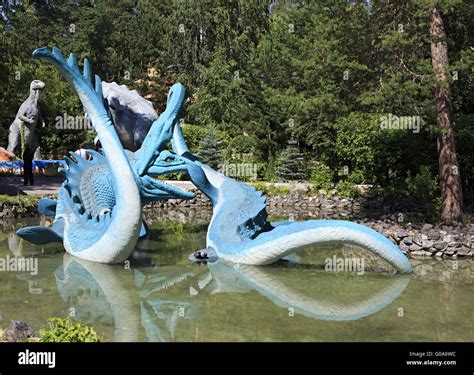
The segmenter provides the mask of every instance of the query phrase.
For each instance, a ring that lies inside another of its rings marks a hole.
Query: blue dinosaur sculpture
[[[103,152],[87,151],[92,160],[87,160],[71,152],[71,157],[65,157],[67,168],[59,170],[67,177],[59,191],[58,200],[41,200],[38,209],[43,214],[55,217],[51,228],[41,227],[29,227],[21,229],[17,232],[19,236],[33,243],[40,244],[56,241],[63,243],[67,252],[82,259],[104,263],[121,263],[130,256],[139,238],[147,233],[147,226],[142,220],[142,206],[151,201],[159,199],[177,198],[188,199],[193,198],[194,194],[173,187],[152,177],[160,174],[186,171],[185,160],[164,149],[165,145],[172,135],[173,127],[182,105],[184,94],[184,87],[178,83],[172,86],[168,97],[167,108],[153,124],[144,140],[141,148],[134,152],[124,150],[104,103],[100,78],[96,75],[94,88],[91,78],[91,69],[88,59],[84,60],[83,74],[81,74],[74,54],[71,54],[66,62],[59,49],[55,48],[51,51],[44,47],[34,51],[33,56],[44,59],[56,66],[61,73],[76,91],[99,137]]]
[[[124,150],[104,103],[100,78],[96,75],[95,90],[91,82],[91,69],[88,61],[84,60],[84,73],[80,74],[76,59],[72,53],[67,62],[58,49],[41,48],[32,53],[36,57],[43,58],[54,64],[75,89],[97,133],[103,147],[103,154],[88,151],[93,160],[89,161],[72,154],[72,158],[66,158],[68,169],[62,171],[67,178],[60,190],[58,201],[46,200],[40,202],[39,211],[48,215],[56,215],[52,228],[32,227],[19,230],[18,235],[34,243],[62,241],[68,252],[82,259],[105,263],[123,262],[132,252],[139,237],[146,235],[147,231],[141,217],[142,205],[156,199],[181,198],[193,198],[192,194],[157,181],[152,176],[173,172],[187,172],[193,182],[210,200],[213,206],[213,215],[207,232],[207,249],[190,256],[190,260],[209,260],[216,258],[229,262],[256,265],[270,264],[311,244],[351,243],[364,248],[382,258],[402,273],[410,273],[412,269],[410,262],[399,248],[382,235],[369,228],[352,222],[336,220],[312,220],[304,222],[293,222],[289,221],[273,223],[267,221],[266,198],[255,188],[230,178],[201,163],[188,149],[177,120],[185,97],[184,87],[178,83],[171,87],[166,109],[152,125],[139,149],[134,152]],[[165,145],[170,140],[175,153],[165,150]]]
[[[303,222],[286,221],[274,223],[267,222],[266,198],[253,187],[230,178],[201,163],[188,149],[180,128],[177,124],[173,131],[172,147],[174,151],[186,161],[192,182],[210,199],[213,207],[213,214],[207,233],[207,249],[191,255],[190,259],[194,261],[216,257],[229,262],[253,265],[263,265],[270,264],[307,246],[317,244],[347,243],[357,245],[382,258],[402,273],[412,273],[412,266],[408,259],[395,244],[379,233],[363,225],[343,220],[311,220]]]

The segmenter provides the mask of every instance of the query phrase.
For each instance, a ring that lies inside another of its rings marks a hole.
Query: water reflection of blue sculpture
[[[362,299],[350,299],[350,292],[344,297],[349,299],[348,303],[334,302],[326,298],[316,298],[293,287],[294,274],[298,273],[301,278],[301,268],[285,268],[284,272],[290,274],[288,278],[281,279],[281,268],[258,267],[247,265],[241,265],[237,268],[220,261],[204,266],[192,266],[186,271],[178,273],[168,272],[155,268],[127,271],[122,268],[106,266],[65,255],[63,265],[55,271],[58,289],[63,299],[74,308],[76,316],[96,321],[101,320],[113,321],[115,325],[115,341],[137,341],[141,327],[145,332],[148,341],[173,341],[181,321],[197,319],[209,298],[220,293],[236,293],[245,294],[255,291],[290,314],[301,315],[314,319],[339,321],[360,319],[376,313],[389,305],[401,295],[410,282],[410,276],[404,275],[385,276],[381,282],[381,286],[375,293],[369,293]],[[131,290],[124,285],[123,278],[134,278],[136,289]],[[87,295],[87,303],[81,304],[81,299]],[[325,294],[332,295],[333,289],[325,290]],[[332,288],[342,289],[340,282]],[[349,278],[345,281],[349,284],[354,280]]]

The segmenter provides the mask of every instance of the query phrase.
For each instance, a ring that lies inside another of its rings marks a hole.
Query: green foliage
[[[200,126],[189,124],[183,124],[181,128],[185,139],[186,143],[190,150],[198,150],[200,141],[204,138],[204,136],[206,133],[206,128]]]
[[[34,49],[44,45],[61,47],[63,52],[74,51],[80,61],[86,56],[92,61],[95,71],[105,80],[127,85],[153,101],[159,113],[164,109],[168,87],[178,80],[187,87],[188,101],[181,116],[187,119],[182,131],[193,153],[214,149],[218,140],[224,162],[233,163],[241,159],[238,155],[251,155],[251,163],[258,164],[258,178],[268,180],[310,178],[316,187],[327,188],[338,180],[342,187],[357,184],[373,184],[388,191],[405,188],[407,177],[411,181],[420,173],[419,166],[426,165],[433,171],[437,169],[436,132],[429,131],[436,121],[429,33],[429,8],[435,2],[409,0],[372,2],[372,12],[368,13],[362,1],[355,2],[324,0],[293,6],[287,1],[277,1],[269,14],[268,2],[257,0],[215,1],[210,7],[207,1],[102,0],[74,2],[58,0],[52,1],[2,2],[5,17],[0,18],[0,144],[6,146],[9,127],[21,102],[26,98],[30,81],[36,78],[47,82],[40,100],[47,126],[41,130],[42,148],[46,157],[57,158],[94,134],[83,131],[60,131],[54,127],[56,117],[66,113],[71,116],[82,116],[82,108],[75,94],[54,68],[30,58]],[[473,122],[474,92],[474,53],[472,49],[474,4],[467,0],[448,0],[439,3],[446,29],[451,71],[456,71],[458,76],[452,83],[456,142],[465,196],[472,194],[474,183]],[[420,116],[423,122],[421,132],[380,129],[381,116],[390,114],[401,116]],[[328,166],[314,169],[305,165],[294,165],[294,154],[303,153],[306,162]],[[209,125],[215,128],[214,140],[206,136]],[[287,147],[289,141],[297,141],[298,151]],[[214,165],[219,161],[210,154],[206,156]]]
[[[359,185],[360,184],[364,184],[365,180],[366,181],[364,172],[362,170],[358,169],[351,171],[348,177],[347,176],[347,181],[353,184]]]
[[[28,211],[28,210],[32,208],[36,208],[38,204],[38,199],[36,196],[28,195],[18,195],[16,196],[0,195],[0,202],[4,203],[8,205],[12,205],[16,206],[16,210],[20,213],[24,213]]]
[[[41,342],[55,343],[62,342],[60,343],[69,342],[85,342],[89,343],[96,342],[101,342],[94,328],[83,325],[78,322],[74,322],[69,318],[48,318],[49,329],[40,329]]]
[[[406,191],[409,196],[412,196],[420,200],[424,207],[427,216],[434,220],[440,216],[442,200],[440,196],[438,184],[438,176],[433,173],[432,172],[429,166],[421,166],[418,173],[413,176],[409,174],[405,181],[406,185]]]
[[[322,189],[327,190],[333,187],[333,174],[330,168],[325,165],[321,163],[317,163],[311,170],[311,176],[310,180],[313,186],[313,189],[318,190]]]
[[[461,174],[464,190],[466,195],[470,194],[474,194],[474,154],[473,150],[474,140],[474,114],[466,114],[464,115],[460,115],[456,117],[455,126],[456,144],[461,166]]]
[[[348,181],[341,181],[336,184],[335,188],[339,195],[345,197],[351,198],[355,198],[359,196],[360,195],[358,190],[357,189],[356,185]]]
[[[437,176],[432,173],[429,166],[421,166],[419,172],[413,177],[410,173],[405,180],[408,194],[415,197],[420,199],[425,202],[432,201],[435,197],[439,195],[438,188],[438,180]]]
[[[254,186],[255,186],[257,190],[265,194],[263,195],[270,196],[282,196],[289,195],[292,191],[287,187],[276,186],[276,185],[272,183],[258,182],[252,182],[248,184]]]
[[[260,163],[258,167],[258,172],[262,172],[264,173],[258,175],[259,179],[263,179],[265,181],[275,181],[276,177],[276,169],[275,160],[273,156],[270,156],[268,162],[269,163]]]

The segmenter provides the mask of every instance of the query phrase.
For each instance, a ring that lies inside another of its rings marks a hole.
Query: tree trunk
[[[435,98],[437,117],[438,132],[437,145],[439,160],[440,187],[442,196],[442,206],[441,221],[444,223],[458,223],[462,222],[463,211],[462,207],[463,203],[461,179],[457,155],[455,150],[453,126],[453,115],[451,91],[451,84],[448,70],[448,50],[444,25],[443,20],[437,8],[433,7],[431,11],[431,26],[430,30],[431,38],[431,53],[433,70],[436,75],[435,92]]]

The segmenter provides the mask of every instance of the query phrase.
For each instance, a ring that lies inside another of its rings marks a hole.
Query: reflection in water
[[[64,254],[63,266],[57,269],[55,273],[58,289],[62,298],[73,306],[75,315],[79,318],[85,315],[89,315],[95,320],[112,318],[115,324],[115,341],[137,341],[140,330],[140,320],[135,301],[138,297],[136,290],[130,290],[117,274],[113,266],[89,262]],[[110,310],[111,316],[107,316]]]
[[[345,272],[324,272],[325,258],[334,256],[353,257],[355,250],[346,248],[308,249],[290,262],[263,267],[241,266],[237,268],[221,263],[202,265],[189,263],[188,256],[192,251],[206,246],[206,226],[190,219],[184,223],[173,221],[162,221],[150,227],[150,239],[139,243],[130,261],[130,267],[92,264],[66,256],[61,244],[33,245],[17,238],[13,232],[22,223],[13,223],[0,234],[0,258],[19,256],[38,258],[38,275],[27,272],[0,272],[0,329],[8,326],[11,320],[24,320],[37,329],[46,325],[47,319],[74,313],[76,319],[95,328],[104,341],[387,341],[472,341],[474,337],[471,296],[474,291],[474,261],[470,259],[447,260],[433,259],[412,260],[415,272],[410,278],[367,271],[363,276]],[[373,264],[366,258],[366,269],[379,269],[379,264]]]
[[[292,274],[304,271],[299,269],[272,267],[240,266],[236,268],[219,261],[206,266],[193,265],[186,268],[180,267],[178,272],[172,267],[127,271],[120,267],[87,262],[65,254],[64,264],[55,271],[57,285],[63,299],[73,306],[77,317],[91,316],[94,321],[102,319],[115,321],[115,341],[137,341],[141,323],[149,341],[174,341],[177,327],[182,319],[191,320],[199,316],[202,308],[209,296],[219,293],[247,293],[254,290],[278,306],[291,310],[296,314],[320,320],[355,320],[375,313],[393,302],[406,288],[411,278],[407,275],[397,275],[388,277],[375,292],[370,289],[368,295],[350,300],[351,289],[345,297],[349,302],[333,302],[309,295],[296,288],[300,281],[297,277],[281,277],[282,274]],[[131,285],[130,277],[134,277],[135,289],[125,287]],[[333,288],[344,289],[339,281]],[[352,283],[354,278],[350,277],[344,282]]]
[[[356,320],[373,314],[377,312],[393,302],[406,288],[410,280],[410,275],[402,275],[392,276],[388,284],[383,286],[379,291],[362,299],[343,304],[326,301],[322,299],[315,299],[300,292],[297,292],[278,280],[274,279],[269,271],[263,267],[249,266],[240,266],[238,271],[236,271],[236,276],[242,280],[248,285],[270,300],[275,304],[279,306],[294,310],[294,312],[308,317],[323,320]],[[224,274],[226,274],[231,268],[227,266],[221,266],[220,269],[225,267]],[[339,283],[338,288],[342,287]]]

